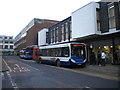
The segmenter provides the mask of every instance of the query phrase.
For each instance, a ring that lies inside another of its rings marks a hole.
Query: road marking
[[[9,72],[8,71],[6,72],[11,83],[13,88],[16,90],[16,88],[18,88],[16,83],[13,81],[11,76]]]
[[[11,73],[12,71],[12,70],[9,66],[4,59],[2,59],[8,68]]]
[[[14,67],[13,72],[16,72],[16,70],[22,72],[26,72],[31,71],[26,67],[21,67],[17,64],[14,65],[17,67]]]
[[[29,65],[21,62],[19,62],[30,67],[36,70],[40,71],[40,70]]]

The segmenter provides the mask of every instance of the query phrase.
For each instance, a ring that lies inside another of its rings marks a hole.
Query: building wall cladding
[[[38,37],[37,39],[38,35],[38,31],[39,31],[44,28],[48,28],[55,24],[59,22],[60,21],[48,20],[44,20],[44,19],[40,21],[42,22],[40,22],[36,19],[35,18],[34,26],[33,26],[26,32],[26,36],[21,39],[15,43],[15,45],[19,43],[24,40],[26,40],[26,42],[20,45],[15,49],[18,50],[19,50],[23,48],[26,48],[27,46],[36,45],[38,44]]]

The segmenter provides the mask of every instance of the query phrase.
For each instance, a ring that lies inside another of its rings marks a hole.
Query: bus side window
[[[56,54],[55,52],[56,55],[54,55],[58,57],[61,56],[61,48],[58,48],[56,49],[55,50]]]
[[[69,48],[68,47],[64,47],[63,49],[62,47],[62,56],[64,57],[68,57],[69,55]]]
[[[43,52],[42,54],[43,50],[40,49],[39,51],[39,55],[42,56],[43,56]]]

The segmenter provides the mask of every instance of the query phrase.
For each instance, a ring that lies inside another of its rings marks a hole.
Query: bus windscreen
[[[85,56],[85,46],[83,45],[76,44],[72,44],[71,49],[71,56],[75,56],[79,58],[84,58]]]

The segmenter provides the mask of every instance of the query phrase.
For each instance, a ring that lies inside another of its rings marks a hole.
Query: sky
[[[83,6],[91,2],[91,1],[95,1],[96,2],[101,0],[0,0],[0,35],[6,35],[15,37],[21,31],[25,28],[30,21],[34,18],[44,19],[55,20],[61,21],[65,19],[70,16],[71,16],[71,13]]]

